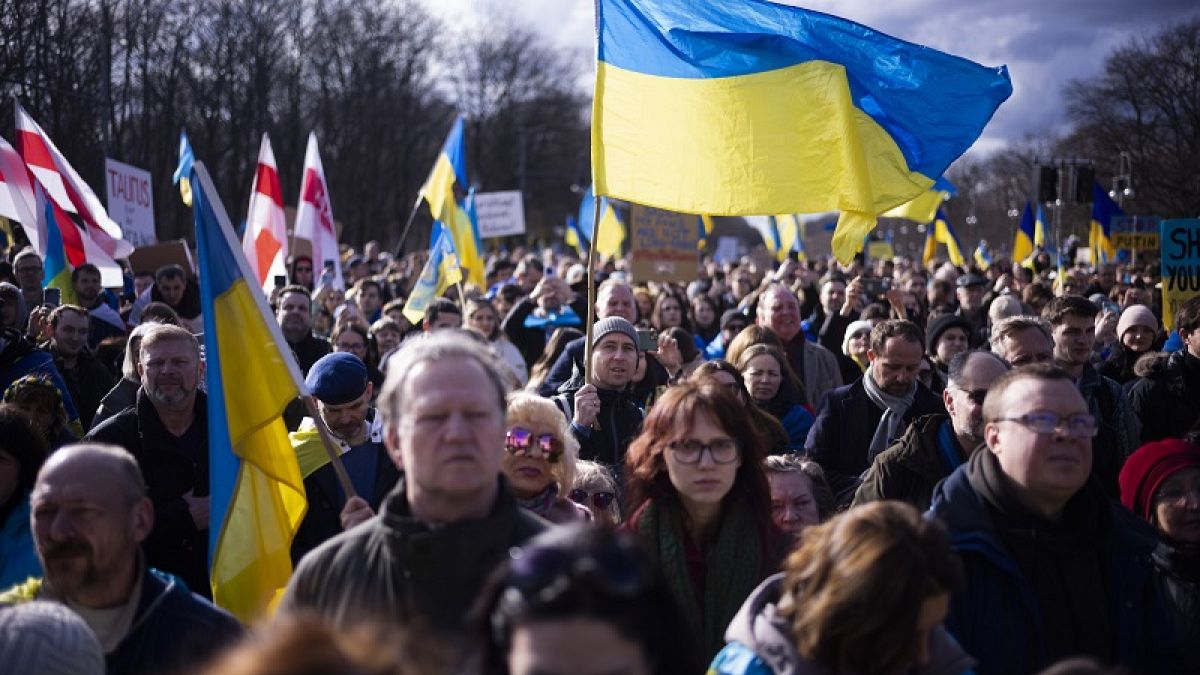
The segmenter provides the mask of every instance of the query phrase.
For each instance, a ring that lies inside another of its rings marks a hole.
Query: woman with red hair
[[[670,388],[654,405],[626,455],[628,529],[635,533],[665,577],[672,594],[686,618],[699,657],[708,660],[722,647],[724,632],[740,606],[756,585],[778,568],[780,536],[770,519],[770,492],[762,467],[766,441],[750,423],[743,406],[728,388],[714,383],[688,383]]]

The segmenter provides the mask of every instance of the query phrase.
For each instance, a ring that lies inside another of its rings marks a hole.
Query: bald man
[[[178,671],[196,666],[242,635],[242,628],[234,618],[188,590],[180,580],[147,567],[139,549],[154,525],[154,506],[147,497],[141,471],[133,456],[117,445],[79,444],[62,447],[44,463],[31,494],[31,524],[37,551],[45,575],[0,594],[0,605],[37,599],[61,602],[79,614],[94,632],[105,652],[107,671],[133,674]]]

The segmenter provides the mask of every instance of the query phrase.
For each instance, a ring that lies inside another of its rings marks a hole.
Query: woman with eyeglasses
[[[761,580],[778,568],[781,536],[770,520],[770,492],[761,466],[765,442],[735,395],[721,385],[687,382],[668,389],[647,415],[640,434],[632,443],[626,455],[628,529],[636,534],[665,579],[683,613],[701,659],[708,660],[723,646],[725,629],[746,597]]]
[[[552,522],[559,523],[591,519],[591,513],[586,507],[566,498],[563,494],[573,483],[579,446],[571,433],[566,418],[553,402],[529,393],[517,392],[509,397],[507,412],[506,452],[502,460],[501,470],[519,504]]]
[[[728,628],[729,644],[715,657],[707,673],[718,675],[765,675],[789,673],[854,673],[859,675],[944,674],[970,673],[974,662],[942,626],[953,593],[964,585],[962,565],[951,549],[949,534],[938,521],[924,519],[912,505],[884,500],[859,507],[806,530],[798,548],[788,558],[782,573],[774,575],[755,590]]]
[[[691,675],[702,672],[702,664],[686,646],[690,638],[667,585],[631,535],[609,529],[575,524],[552,528],[511,552],[509,561],[498,570],[484,590],[473,614],[480,649],[473,671],[485,675],[541,675],[552,673],[579,675]]]
[[[1127,458],[1119,476],[1121,502],[1156,529],[1161,542],[1151,557],[1158,572],[1157,578],[1173,617],[1179,644],[1183,646],[1190,672],[1200,672],[1200,655],[1196,648],[1200,643],[1200,446],[1181,439],[1166,439],[1144,445]]]
[[[755,404],[770,414],[781,423],[788,435],[787,451],[802,451],[815,418],[812,413],[803,405],[798,382],[782,352],[775,347],[765,344],[754,344],[741,353],[736,365],[744,377],[745,385]]]

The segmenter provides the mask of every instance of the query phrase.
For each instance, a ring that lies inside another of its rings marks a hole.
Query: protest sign
[[[632,274],[635,281],[666,281],[689,282],[695,279],[698,261],[696,215],[688,215],[631,204],[631,242]]]
[[[1115,249],[1120,250],[1143,251],[1157,251],[1160,247],[1159,231],[1161,218],[1154,216],[1114,216],[1111,221],[1110,230],[1110,237]]]
[[[1200,295],[1200,219],[1165,220],[1161,224],[1161,268],[1163,303],[1163,324],[1169,330],[1173,329],[1174,316],[1181,304]]]
[[[130,265],[135,274],[146,272],[153,274],[162,266],[170,264],[178,264],[189,273],[193,273],[195,269],[191,252],[185,240],[177,240],[158,244],[138,247],[129,256]]]
[[[474,195],[479,235],[481,239],[524,234],[526,230],[522,195],[521,191],[500,191],[487,193],[478,193]]]
[[[106,157],[107,212],[110,218],[121,227],[123,238],[135,247],[155,243],[156,239],[153,206],[153,192],[150,172]]]

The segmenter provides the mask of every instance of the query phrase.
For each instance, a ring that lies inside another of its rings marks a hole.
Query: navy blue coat
[[[1002,542],[983,498],[972,488],[967,474],[968,464],[963,464],[936,487],[928,517],[938,517],[949,529],[954,549],[960,555],[966,574],[966,589],[954,595],[945,625],[966,651],[979,660],[976,670],[980,675],[1035,672],[1049,666],[1043,641],[1043,620],[1033,589]],[[1158,673],[1181,672],[1178,647],[1169,615],[1154,576],[1151,556],[1157,544],[1153,531],[1118,503],[1109,501],[1109,514],[1102,526],[1102,559],[1108,587],[1115,640],[1113,651],[1119,664],[1135,672]]]
[[[870,444],[884,411],[868,398],[863,381],[865,374],[852,383],[829,391],[822,400],[817,416],[808,434],[805,446],[808,455],[822,466],[839,505],[847,505],[851,501],[864,473],[870,467],[873,457],[868,457]],[[946,414],[942,400],[919,382],[914,400],[897,431],[898,439],[915,419],[930,414]]]

